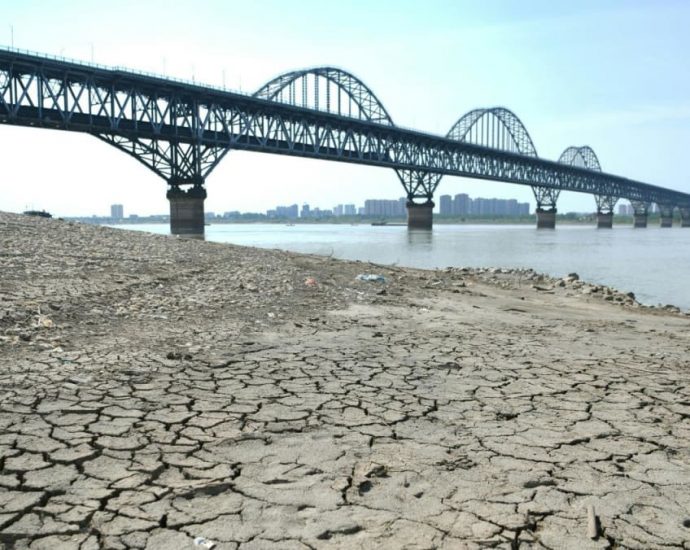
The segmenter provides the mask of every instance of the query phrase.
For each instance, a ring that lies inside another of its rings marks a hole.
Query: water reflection
[[[407,233],[406,231],[408,244],[412,247],[416,247],[424,249],[430,249],[433,245],[433,230],[408,229]]]

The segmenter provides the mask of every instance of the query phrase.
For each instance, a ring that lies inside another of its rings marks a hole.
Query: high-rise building
[[[111,218],[116,219],[120,219],[124,218],[124,212],[123,205],[121,204],[113,204],[110,208],[111,214]]]
[[[452,197],[449,195],[441,195],[439,199],[439,214],[443,216],[449,216],[453,214],[453,206]]]
[[[339,217],[337,216],[342,216],[344,212],[344,208],[342,204],[339,204],[333,208],[333,212],[334,216]]]
[[[454,198],[453,203],[452,214],[456,216],[464,216],[470,214],[472,210],[472,199],[466,194],[457,194]]]
[[[354,204],[347,204],[345,205],[344,206],[344,215],[348,216],[352,216],[356,215],[357,212],[356,207]]]
[[[406,215],[406,200],[404,197],[396,200],[369,199],[365,201],[364,211],[364,215],[368,216],[385,217],[402,217]]]
[[[304,203],[301,210],[300,217],[304,218],[308,218],[311,214],[310,207],[308,203]]]
[[[276,206],[275,209],[271,209],[266,211],[266,216],[270,218],[283,218],[294,219],[299,216],[299,210],[298,205],[295,204],[290,206]]]

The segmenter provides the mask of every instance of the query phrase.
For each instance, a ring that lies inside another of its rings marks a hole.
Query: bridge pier
[[[631,204],[633,208],[633,228],[647,228],[648,218],[649,203],[641,201],[637,201],[631,200]]]
[[[408,229],[418,229],[431,230],[433,225],[433,211],[434,205],[433,201],[429,200],[424,203],[415,203],[411,200],[408,200],[406,205],[407,211],[407,221]]]
[[[673,205],[659,205],[660,217],[660,228],[671,228],[673,224],[673,212],[674,208]]]
[[[647,228],[648,216],[646,212],[640,213],[635,212],[633,215],[633,228]]]
[[[604,228],[605,229],[611,229],[613,226],[613,212],[597,212],[597,228],[600,229]]]
[[[556,219],[557,209],[555,208],[550,209],[546,210],[541,208],[537,208],[536,212],[537,224],[537,229],[555,229],[556,223]]]
[[[679,207],[681,220],[681,224],[680,226],[684,228],[689,227],[690,227],[690,206],[688,207]]]
[[[204,213],[204,201],[207,195],[206,191],[202,184],[195,184],[187,190],[180,189],[179,185],[171,185],[167,193],[167,198],[170,203],[170,226],[171,234],[176,235],[203,237],[205,220]]]
[[[537,229],[555,229],[557,209],[556,205],[560,190],[554,188],[538,186],[532,186],[532,190],[535,197],[537,206],[536,209]]]
[[[641,201],[635,201],[631,200],[630,204],[633,208],[633,227],[637,229],[643,229],[647,227],[647,218],[649,214],[649,203]]]
[[[597,208],[597,228],[600,229],[604,228],[610,230],[613,226],[613,218],[615,206],[618,199],[617,197],[610,195],[595,195],[595,200]]]

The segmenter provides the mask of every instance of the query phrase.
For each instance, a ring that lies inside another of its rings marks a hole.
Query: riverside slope
[[[195,548],[196,536],[215,542],[215,549],[382,548],[690,548],[690,318],[674,312],[642,308],[626,295],[573,280],[550,280],[528,271],[472,270],[422,271],[187,240],[0,213],[0,549]],[[359,273],[383,274],[386,284],[355,280]]]

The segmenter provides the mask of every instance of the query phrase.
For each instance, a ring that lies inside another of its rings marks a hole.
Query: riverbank
[[[215,548],[460,548],[464,547],[621,548],[690,548],[690,492],[690,318],[673,311],[639,306],[632,296],[570,277],[551,279],[527,270],[418,270],[181,239],[0,213],[0,542],[14,548],[195,548],[195,536],[216,542]],[[382,275],[385,282],[357,280],[359,274]]]

